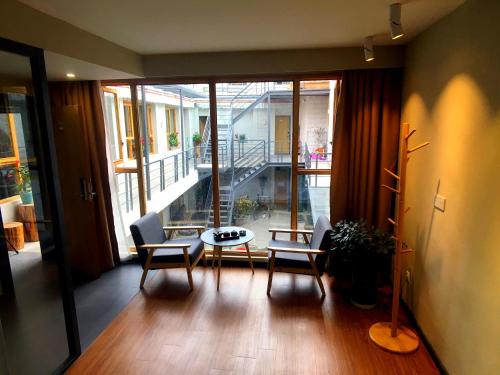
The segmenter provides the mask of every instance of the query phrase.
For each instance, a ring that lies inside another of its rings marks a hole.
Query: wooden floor
[[[257,268],[254,275],[246,268],[222,268],[220,292],[216,291],[216,272],[209,268],[197,267],[193,272],[195,291],[189,294],[186,272],[181,270],[159,271],[153,279],[147,281],[144,288],[74,364],[68,374],[326,374],[439,374],[425,348],[421,345],[418,351],[409,355],[396,355],[385,352],[374,345],[368,338],[368,329],[372,323],[389,320],[389,305],[377,310],[365,311],[357,309],[332,289],[332,281],[326,276],[322,276],[328,295],[321,301],[319,289],[313,277],[277,273],[274,277],[271,299],[266,296],[267,270]]]

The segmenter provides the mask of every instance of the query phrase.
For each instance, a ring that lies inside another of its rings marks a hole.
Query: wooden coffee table
[[[253,274],[254,272],[253,265],[249,249],[248,242],[252,240],[254,237],[253,231],[240,227],[229,226],[231,227],[224,227],[214,228],[207,230],[201,234],[200,238],[205,244],[212,245],[214,250],[213,254],[212,267],[217,254],[218,260],[217,290],[219,290],[222,253],[222,247],[232,247],[244,244],[248,258],[248,260]],[[213,235],[214,231],[223,231],[221,232],[229,231],[230,232],[234,230],[238,231],[242,230],[246,230],[246,235],[234,240],[215,241],[214,237]]]

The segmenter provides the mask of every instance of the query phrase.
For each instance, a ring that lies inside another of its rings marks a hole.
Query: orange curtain
[[[85,249],[85,254],[77,254],[76,259],[84,259],[83,264],[78,264],[78,270],[90,277],[96,278],[104,271],[111,269],[120,262],[118,247],[114,226],[110,187],[109,183],[104,116],[101,98],[100,83],[96,81],[83,81],[79,82],[54,82],[49,84],[52,108],[75,105],[79,107],[82,127],[81,135],[83,139],[83,151],[82,159],[89,163],[95,194],[93,202],[95,221],[95,228],[98,246]],[[85,235],[82,233],[82,240],[85,241]],[[66,223],[67,227],[73,223]],[[59,158],[65,155],[58,155]]]
[[[383,172],[383,168],[394,168],[398,155],[398,147],[400,123],[402,80],[402,71],[398,69],[345,71],[342,77],[340,93],[335,122],[333,148],[332,179],[330,197],[332,225],[342,219],[365,219],[368,224],[384,229],[388,229],[387,218],[390,214],[392,205],[392,196],[380,188],[381,184],[393,185],[391,179]]]

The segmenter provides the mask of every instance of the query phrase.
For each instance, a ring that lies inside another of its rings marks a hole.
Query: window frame
[[[132,90],[139,85],[163,85],[190,84],[209,84],[209,95],[212,143],[216,146],[211,148],[212,162],[218,165],[212,165],[212,176],[219,175],[218,158],[218,146],[216,141],[217,127],[217,112],[216,83],[225,83],[278,82],[289,81],[293,82],[293,104],[291,129],[292,133],[291,140],[292,157],[291,162],[291,212],[290,229],[298,229],[298,175],[331,175],[331,169],[307,169],[299,167],[298,145],[300,132],[299,121],[300,93],[301,81],[308,81],[336,80],[340,82],[342,77],[342,72],[334,71],[319,74],[315,73],[294,74],[244,75],[209,77],[186,77],[181,79],[168,77],[160,78],[146,78],[102,81],[101,85],[110,85],[129,86]],[[217,206],[220,199],[219,190],[214,183],[213,194],[214,216],[219,216]],[[167,140],[168,145],[168,116],[166,116]],[[291,240],[297,240],[296,233],[291,233]],[[165,105],[166,115],[167,109],[174,110]],[[216,224],[220,217],[214,218]],[[176,121],[175,119],[175,131],[177,132]],[[142,168],[138,167],[138,173]],[[334,124],[335,120],[330,126]]]
[[[20,166],[19,150],[18,147],[17,136],[14,116],[15,112],[7,112],[7,120],[9,128],[11,144],[13,151],[14,155],[9,157],[0,158],[0,167],[4,167],[11,166],[14,168]],[[20,199],[19,193],[5,198],[0,199],[0,204],[7,203],[15,200]],[[18,176],[16,176],[16,180],[18,180]]]
[[[122,136],[121,125],[120,121],[119,108],[118,95],[117,91],[108,87],[103,86],[102,89],[104,93],[109,93],[113,95],[114,106],[115,114],[115,119],[117,135],[118,144],[119,158],[111,162],[116,165],[123,162],[123,150],[124,142]]]
[[[136,155],[134,141],[135,137],[134,126],[133,105],[132,101],[127,100],[123,100],[123,115],[125,130],[125,138],[124,136],[127,152],[127,160],[136,160]],[[128,125],[131,125],[129,130]]]

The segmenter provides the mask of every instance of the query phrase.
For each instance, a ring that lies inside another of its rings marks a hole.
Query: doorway
[[[64,230],[62,216],[61,192],[58,186],[58,171],[55,165],[55,150],[47,91],[47,85],[42,50],[0,38],[0,298],[0,343],[0,369],[6,369],[9,374],[45,374],[61,372],[72,359],[79,355],[80,349],[73,294],[68,271],[67,253],[63,239]]]
[[[204,134],[205,128],[207,121],[208,116],[199,116],[199,134],[202,136]]]
[[[290,154],[290,136],[291,116],[276,115],[275,118],[275,154]]]

